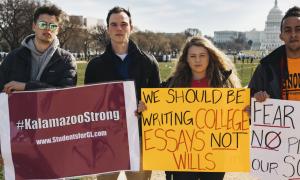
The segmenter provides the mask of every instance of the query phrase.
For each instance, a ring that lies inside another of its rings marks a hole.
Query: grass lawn
[[[239,76],[242,82],[242,85],[245,86],[247,85],[257,65],[257,61],[252,64],[250,63],[236,63],[236,68]],[[171,62],[163,62],[159,63],[160,74],[161,76],[161,80],[164,81],[170,76],[173,71],[175,64],[175,62],[173,61]],[[82,62],[77,64],[78,68],[78,78],[77,85],[83,85],[84,77],[84,75],[87,63]]]
[[[237,63],[236,66],[237,71],[238,75],[241,80],[242,84],[243,87],[247,85],[249,82],[254,72],[256,67],[258,64],[259,63],[247,64]]]
[[[3,167],[1,165],[0,169],[1,168],[0,176],[0,180],[3,180],[4,179],[3,174]]]
[[[78,74],[77,81],[77,85],[83,85],[84,83],[84,76],[87,64],[88,63],[81,62],[83,63],[77,63],[77,70]]]

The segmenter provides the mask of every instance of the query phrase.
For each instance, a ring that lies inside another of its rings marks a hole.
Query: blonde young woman
[[[166,82],[162,84],[165,87],[222,87],[226,88],[235,87],[241,87],[240,81],[237,75],[235,67],[231,60],[222,52],[213,45],[209,40],[205,38],[200,36],[196,36],[191,38],[187,40],[183,47],[181,56],[180,56],[173,74]]]
[[[241,83],[237,75],[235,67],[231,60],[223,53],[219,50],[207,39],[203,37],[192,37],[184,44],[181,55],[177,64],[174,72],[170,78],[166,82],[162,83],[162,87],[174,88],[175,87],[202,87],[233,88],[237,88],[241,87]],[[225,174],[224,172],[166,172],[167,180],[171,180],[171,176],[173,176],[173,180],[198,180],[199,177],[202,180],[222,180]],[[140,102],[138,108],[138,113],[146,109],[145,103]]]

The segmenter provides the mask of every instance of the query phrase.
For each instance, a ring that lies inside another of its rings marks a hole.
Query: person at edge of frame
[[[285,44],[277,48],[268,55],[261,60],[254,73],[250,81],[248,86],[251,90],[251,96],[257,99],[257,101],[262,102],[266,100],[266,98],[270,98],[288,100],[293,100],[300,101],[300,88],[298,88],[300,85],[298,80],[297,85],[293,84],[293,77],[298,75],[300,72],[300,7],[294,6],[287,11],[281,21],[280,33],[279,37]]]
[[[0,66],[0,91],[9,94],[15,91],[25,91],[52,88],[60,88],[72,86],[76,86],[77,80],[77,68],[76,61],[72,54],[59,47],[59,42],[57,35],[62,24],[63,11],[56,6],[48,4],[37,8],[34,13],[32,27],[34,34],[29,35],[21,42],[21,46],[13,50],[6,56]],[[3,163],[0,157],[0,165]]]

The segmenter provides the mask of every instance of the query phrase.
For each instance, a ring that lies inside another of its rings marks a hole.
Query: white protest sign
[[[254,98],[252,98],[251,109],[251,134],[250,138],[251,146],[250,154],[251,158],[251,174],[263,180],[267,179],[280,180],[294,179],[292,180],[300,179],[300,102],[294,101],[268,99],[262,103],[256,102]]]

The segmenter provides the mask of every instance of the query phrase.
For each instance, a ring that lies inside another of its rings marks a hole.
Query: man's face
[[[35,23],[33,23],[32,28],[35,33],[35,36],[36,40],[41,41],[39,42],[50,44],[58,33],[59,25],[58,27],[58,22],[55,16],[53,16],[46,14],[41,14],[37,20],[37,22]]]
[[[288,50],[292,52],[300,52],[300,17],[289,17],[285,19],[282,24],[282,28],[280,36],[280,39],[285,42],[285,44]]]
[[[130,24],[130,20],[126,13],[125,12],[122,12],[118,13],[112,13],[109,19],[108,29],[108,33],[111,39],[112,43],[122,44],[127,43],[128,43],[130,34],[132,29],[131,25]]]

